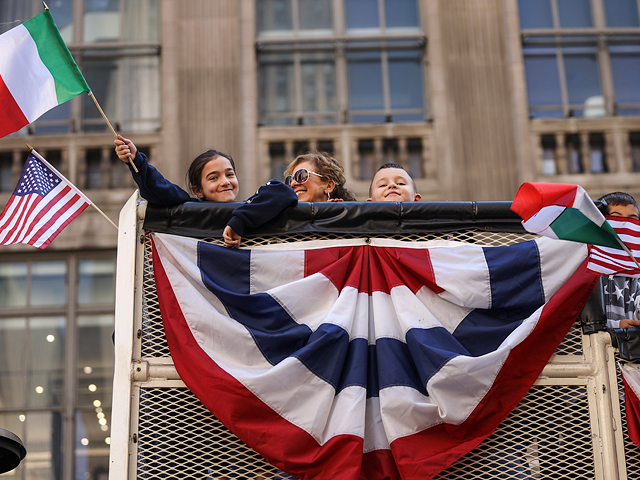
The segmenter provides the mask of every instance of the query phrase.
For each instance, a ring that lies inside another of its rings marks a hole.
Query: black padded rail
[[[427,232],[449,232],[473,229],[481,229],[494,232],[525,233],[518,215],[510,210],[511,201],[479,201],[475,202],[324,202],[314,203],[300,202],[297,206],[288,208],[271,221],[257,229],[246,229],[244,237],[306,233],[324,233],[374,235],[415,234]],[[188,202],[183,204],[170,207],[162,207],[148,203],[144,224],[145,230],[201,238],[219,238],[234,209],[243,203]]]

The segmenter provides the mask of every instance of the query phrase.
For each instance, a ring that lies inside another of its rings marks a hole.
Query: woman
[[[289,164],[285,171],[285,184],[292,188],[297,197],[298,201],[311,202],[334,201],[356,201],[355,195],[344,187],[346,181],[343,168],[337,160],[326,153],[316,151],[299,156]],[[226,247],[239,248],[242,233],[234,231],[233,225],[228,225],[223,232],[223,236]]]

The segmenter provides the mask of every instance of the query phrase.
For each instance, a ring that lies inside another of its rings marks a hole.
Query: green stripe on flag
[[[623,250],[617,240],[618,236],[609,223],[605,221],[603,225],[599,226],[592,221],[576,208],[567,208],[551,223],[550,227],[559,239],[566,240],[576,241],[588,244],[610,247]]]
[[[23,23],[36,44],[39,56],[44,64],[51,73],[54,79],[58,104],[62,104],[81,93],[91,91],[62,38],[49,10],[46,11]]]

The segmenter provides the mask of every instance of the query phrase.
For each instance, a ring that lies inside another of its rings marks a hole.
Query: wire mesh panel
[[[585,385],[535,385],[492,435],[478,447],[463,457],[436,477],[437,480],[485,479],[595,479],[592,440],[588,400]]]
[[[196,397],[187,388],[141,388],[139,394],[139,403],[140,409],[138,431],[137,464],[137,479],[181,479],[224,480],[228,479],[283,480],[291,477],[270,465],[259,455],[244,444],[205,409]]]
[[[626,412],[624,401],[625,396],[623,380],[619,366],[616,366],[617,379],[617,383],[620,401],[621,413],[621,419],[624,441],[624,447],[627,477],[630,480],[640,480],[640,450],[631,440],[628,434]]]

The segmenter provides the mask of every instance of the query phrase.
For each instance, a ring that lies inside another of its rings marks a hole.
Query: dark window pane
[[[24,460],[23,464],[26,475],[22,478],[31,479],[59,480],[63,478],[62,471],[63,424],[61,412],[30,412],[25,415],[25,433],[23,438],[27,452],[32,458],[41,460],[32,462]]]
[[[582,48],[575,49],[571,48],[564,48],[564,61],[569,101],[570,105],[584,105],[587,100],[591,97],[601,95],[601,89],[597,58],[596,59],[595,49],[588,49],[591,53],[572,53],[575,52],[583,52],[586,50]]]
[[[303,105],[302,107],[305,112],[324,112],[336,110],[336,102],[335,69],[334,60],[332,54],[317,53],[303,55],[301,61],[302,83],[302,97]]]
[[[64,386],[64,352],[65,330],[65,317],[59,316],[55,317],[41,317],[29,319],[29,345],[28,354],[29,358],[28,385],[28,405],[34,407],[46,407],[59,406],[63,404]]]
[[[407,140],[408,166],[409,166],[408,171],[412,178],[422,178],[424,174],[422,169],[423,165],[422,157],[423,155],[423,149],[422,140],[419,138],[411,138]]]
[[[258,34],[264,34],[270,32],[282,32],[292,30],[291,0],[257,0],[257,24]]]
[[[84,43],[91,43],[111,41],[116,41],[120,39],[120,27],[121,23],[120,12],[120,0],[85,0],[84,25]]]
[[[556,139],[554,135],[543,135],[541,138],[541,144],[543,152],[542,171],[542,175],[557,175],[556,162]]]
[[[285,144],[280,142],[275,143],[269,143],[269,157],[271,161],[271,178],[274,178],[282,180],[284,177],[284,172],[288,164],[293,158],[290,159],[286,158]]]
[[[615,93],[615,101],[617,104],[624,103],[640,103],[640,90],[638,87],[638,78],[640,78],[640,46],[634,45],[609,46],[611,67]]]
[[[39,262],[33,262],[31,266],[31,280],[30,305],[34,306],[49,305],[64,305],[66,302],[66,272],[67,267],[65,261],[43,261]]]
[[[70,116],[70,102],[65,102],[44,113],[43,115],[39,117],[33,125],[35,134],[45,134],[68,133],[70,129],[70,124],[69,120]]]
[[[603,173],[607,172],[604,134],[598,133],[594,133],[589,136],[591,167],[591,173]]]
[[[3,408],[20,407],[24,407],[25,379],[27,360],[26,330],[27,326],[26,318],[5,318],[0,320],[0,363],[3,367],[0,370],[0,404]],[[5,428],[4,425],[0,428]]]
[[[345,6],[346,26],[347,30],[371,28],[379,28],[380,25],[377,0],[345,0]]]
[[[419,51],[390,51],[388,55],[390,92],[392,109],[405,108],[423,108],[424,103],[423,94],[423,88],[421,62],[421,56]]]
[[[331,0],[299,0],[299,20],[300,30],[313,30],[316,35],[319,30],[326,30],[329,35],[332,31],[332,11]]]
[[[557,58],[554,54],[534,55],[529,55],[528,49],[524,50],[525,55],[524,59],[529,106],[558,105],[562,105],[562,100],[558,70]],[[545,49],[545,51],[551,53],[554,49]],[[537,54],[537,51],[529,50]]]
[[[385,0],[385,17],[386,27],[389,28],[415,27],[419,26],[418,10],[416,0]]]
[[[629,132],[629,142],[631,150],[632,170],[634,172],[640,172],[640,132]]]
[[[4,262],[0,264],[0,308],[26,306],[27,302],[27,262]]]
[[[73,41],[73,27],[72,20],[73,0],[57,0],[52,2],[48,2],[47,4],[64,41],[68,44]],[[29,2],[19,2],[22,3],[29,4]]]
[[[640,26],[639,20],[637,0],[603,0],[605,11],[607,26],[614,27],[635,27]]]
[[[86,151],[85,170],[85,188],[92,189],[97,188],[101,188],[102,186],[101,162],[102,154],[101,150],[96,149],[92,149]]]
[[[7,192],[12,192],[16,186],[13,185],[12,174],[12,152],[2,152],[0,155],[0,191]]]
[[[105,258],[103,259],[86,259],[80,260],[78,268],[78,304],[86,304],[112,303],[114,302],[115,260],[112,258]]]
[[[560,27],[565,28],[592,27],[593,25],[590,4],[590,0],[557,0],[560,23]]]
[[[348,87],[349,95],[349,105],[352,110],[362,110],[383,109],[384,107],[380,52],[352,52],[347,54]]]
[[[520,23],[521,28],[553,28],[553,21],[550,0],[518,0]]]
[[[570,174],[583,172],[582,160],[581,155],[581,146],[580,137],[577,135],[567,135],[565,138],[565,142],[567,165],[567,170]]]
[[[118,65],[116,60],[112,58],[85,60],[84,65],[84,75],[87,82],[91,87],[94,94],[100,103],[101,107],[106,115],[112,122],[117,118],[118,75]],[[83,131],[104,131],[109,129],[106,124],[91,98],[84,96],[83,111]]]
[[[258,67],[259,97],[261,115],[266,115],[274,113],[290,112],[294,110],[294,79],[293,56],[289,54],[264,54],[259,56]]]
[[[374,171],[374,165],[375,159],[374,144],[372,140],[361,140],[358,142],[359,164],[359,174],[358,179],[363,180],[373,179]]]
[[[77,401],[79,407],[106,406],[111,405],[114,356],[114,350],[111,336],[114,328],[114,317],[112,313],[102,315],[82,315],[78,317],[78,349],[77,372]]]

